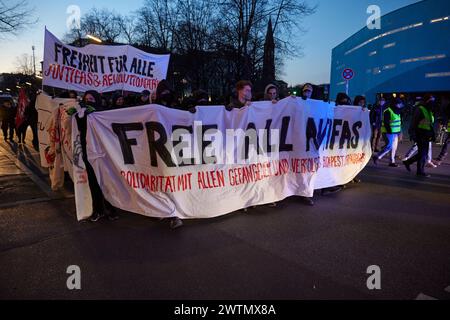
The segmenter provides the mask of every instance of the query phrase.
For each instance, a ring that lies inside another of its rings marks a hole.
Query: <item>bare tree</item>
[[[121,32],[121,39],[122,37],[126,44],[132,44],[137,43],[137,36],[136,19],[134,16],[130,15],[128,16],[120,16],[119,21],[119,25]]]
[[[101,9],[93,8],[87,15],[83,16],[80,22],[80,29],[73,29],[67,34],[65,36],[66,41],[75,42],[86,36],[88,34],[99,38],[106,43],[112,43],[120,39],[123,34],[121,25],[122,23],[122,16],[111,10],[107,9]]]
[[[0,34],[16,34],[24,28],[33,24],[37,22],[32,16],[34,9],[29,7],[28,1],[24,0],[6,4],[4,0],[0,0]]]
[[[16,64],[17,72],[22,74],[29,75],[33,75],[34,73],[33,59],[31,55],[25,53],[20,56],[16,57]]]
[[[136,12],[136,18],[137,28],[136,30],[140,35],[139,39],[142,45],[151,46],[167,50],[171,50],[173,47],[173,32],[177,15],[177,6],[173,1],[167,0],[145,0],[143,7]]]

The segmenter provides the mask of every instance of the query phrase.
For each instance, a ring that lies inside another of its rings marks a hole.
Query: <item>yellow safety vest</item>
[[[424,119],[422,119],[419,123],[418,128],[429,131],[431,131],[433,130],[434,122],[434,117],[432,112],[427,110],[425,107],[421,106],[419,108],[423,114],[424,115]]]
[[[401,131],[401,117],[400,115],[395,113],[391,108],[387,108],[384,112],[389,112],[390,114],[390,119],[389,123],[391,128],[391,132],[394,133],[400,133]],[[385,126],[384,117],[383,115],[382,126],[382,133],[387,133],[386,124]]]

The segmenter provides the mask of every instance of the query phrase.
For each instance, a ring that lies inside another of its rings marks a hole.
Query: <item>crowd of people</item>
[[[411,172],[411,165],[417,161],[417,176],[424,177],[430,177],[425,171],[425,166],[438,166],[447,155],[447,148],[450,129],[450,105],[446,106],[444,116],[439,124],[435,122],[434,113],[436,102],[435,96],[427,94],[422,97],[418,98],[415,104],[411,123],[408,128],[408,133],[414,144],[402,160],[407,170]],[[371,143],[373,154],[372,159],[375,165],[379,165],[379,160],[390,154],[389,167],[399,167],[396,162],[398,144],[403,134],[405,101],[398,97],[385,97],[380,95],[373,106],[368,106],[364,96],[356,96],[353,101],[346,93],[338,93],[335,100],[335,106],[354,105],[370,111],[370,121],[372,129]],[[137,95],[118,92],[108,95],[101,95],[95,91],[86,91],[80,101],[80,106],[86,109],[86,113],[144,105],[152,103],[196,113],[195,107],[210,104],[208,93],[203,90],[197,90],[190,96],[182,100],[177,99],[174,91],[166,80],[162,80],[159,84],[154,95],[146,90]],[[83,150],[83,158],[86,167],[89,185],[92,193],[92,201],[93,213],[90,220],[94,222],[104,217],[114,221],[118,218],[115,208],[105,199],[96,178],[94,171],[87,158],[86,147],[86,116],[80,118],[77,113],[77,122]],[[29,125],[33,128],[33,144],[37,142],[37,113],[32,101],[26,109],[26,121],[20,129],[14,125],[15,109],[11,102],[5,101],[1,107],[2,128],[5,140],[13,141],[14,131],[17,130],[20,144],[24,141],[26,129]],[[235,93],[224,108],[229,111],[235,108],[250,106],[253,100],[253,86],[250,81],[242,80],[236,83]],[[431,145],[436,139],[435,129],[438,125],[446,126],[446,136],[439,156],[433,161],[431,153]],[[264,91],[263,100],[276,104],[280,97],[279,88],[274,84],[268,84]],[[305,83],[300,90],[300,97],[305,100],[311,99],[314,86],[310,83]],[[320,194],[325,195],[341,191],[345,185],[322,189]],[[184,225],[180,218],[170,218],[170,227],[174,229]],[[58,97],[64,98],[79,99],[76,91],[66,91]],[[314,205],[314,198],[298,197],[301,201],[308,205]],[[360,179],[356,176],[351,183],[360,183]],[[381,147],[382,137],[385,144]],[[277,206],[274,202],[271,206]]]
[[[9,97],[2,100],[0,104],[0,115],[1,127],[3,134],[4,141],[9,141],[12,143],[16,143],[16,138],[19,145],[24,144],[25,142],[28,127],[31,127],[33,136],[32,141],[33,146],[37,151],[39,147],[38,138],[38,113],[35,107],[35,103],[36,95],[30,91],[28,95],[29,99],[22,116],[20,114],[20,121],[18,115],[19,111],[13,99]]]

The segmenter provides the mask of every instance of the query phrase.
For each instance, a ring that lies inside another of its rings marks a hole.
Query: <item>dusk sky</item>
[[[316,13],[303,20],[303,27],[307,32],[303,34],[292,34],[292,41],[299,41],[304,48],[302,57],[285,61],[285,66],[281,78],[290,85],[300,84],[307,81],[318,84],[330,82],[331,49],[359,30],[364,27],[369,16],[366,12],[369,5],[379,5],[382,15],[407,5],[417,2],[417,0],[308,0],[311,5],[318,5]],[[143,0],[113,1],[109,0],[91,1],[86,0],[70,1],[39,1],[29,0],[30,4],[35,7],[35,15],[39,20],[37,24],[17,36],[9,36],[1,40],[0,61],[0,72],[13,72],[16,68],[16,58],[24,53],[32,53],[31,46],[36,45],[36,61],[41,61],[43,54],[43,42],[45,26],[58,37],[62,37],[66,31],[67,7],[74,4],[80,6],[82,16],[94,7],[112,9],[121,13],[128,13],[137,9],[142,6]]]

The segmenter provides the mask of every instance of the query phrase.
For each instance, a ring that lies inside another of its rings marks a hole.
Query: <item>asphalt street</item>
[[[101,220],[96,223],[76,221],[73,194],[70,183],[66,183],[66,192],[54,193],[48,187],[47,173],[36,166],[37,153],[29,145],[18,147],[2,141],[0,148],[0,299],[234,299],[399,299],[403,300],[426,299],[450,299],[450,164],[449,159],[436,169],[428,169],[432,176],[428,179],[419,179],[403,167],[389,168],[385,159],[376,166],[370,163],[360,175],[361,183],[348,185],[344,191],[328,196],[315,195],[315,207],[306,206],[297,198],[293,197],[280,202],[276,208],[261,206],[245,212],[237,212],[213,219],[185,221],[184,227],[171,231],[167,222],[121,211],[118,221]],[[81,290],[69,290],[66,284],[68,277],[67,268],[72,265],[79,265],[81,273]],[[368,266],[379,266],[381,290],[368,290]],[[400,146],[400,155],[410,146],[408,141]]]

